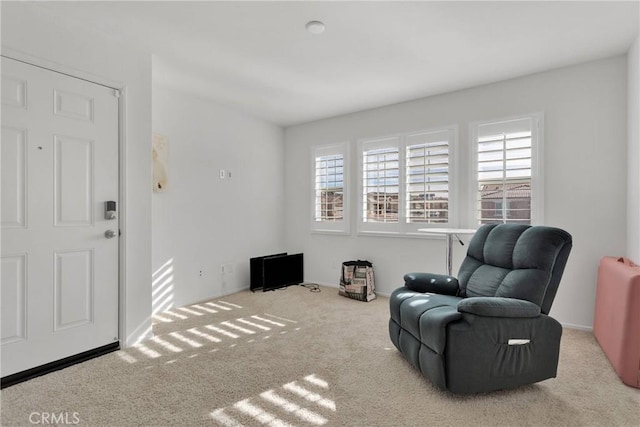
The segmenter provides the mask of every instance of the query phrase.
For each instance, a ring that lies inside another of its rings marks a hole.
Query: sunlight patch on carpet
[[[210,414],[214,420],[219,422],[222,426],[229,427],[244,427],[243,424],[239,423],[235,420],[224,413],[224,409],[218,409]]]
[[[161,357],[161,354],[147,347],[146,345],[142,344],[138,344],[132,347],[136,349],[146,356],[152,359]]]
[[[266,313],[264,313],[264,315],[280,320],[291,323],[297,323],[299,322],[289,319],[288,319],[281,317]]]
[[[335,412],[336,410],[335,402],[331,400],[323,398],[324,397],[319,394],[311,391],[299,385],[295,382],[290,382],[292,383],[284,384],[283,388],[311,402],[317,403],[319,405],[331,410]]]
[[[160,323],[169,323],[177,320],[186,320],[194,316],[199,316],[217,314],[222,311],[227,312],[236,309],[242,309],[243,307],[239,305],[223,301],[208,302],[179,307],[174,307],[174,280],[172,260],[170,260],[154,273],[152,281],[152,318],[155,324]]]
[[[242,399],[226,407],[216,409],[210,413],[210,417],[220,425],[227,427],[237,427],[247,425],[263,424],[272,427],[285,427],[297,425],[301,422],[306,425],[322,426],[328,423],[331,415],[336,412],[336,405],[334,401],[320,394],[328,391],[329,383],[314,374],[305,376],[302,380],[308,383],[308,388],[302,387],[295,381],[286,384],[277,389],[269,389],[253,397]]]
[[[161,313],[164,315],[168,315],[176,318],[179,320],[183,320],[188,319],[188,317],[181,314],[179,314],[169,310],[167,310]]]
[[[204,327],[218,333],[227,337],[235,339],[239,338],[239,335],[230,332],[226,330],[213,325],[204,325]]]
[[[276,322],[257,315],[252,315],[251,318],[267,323],[273,325],[283,327],[286,325],[284,323]]]
[[[201,316],[204,314],[195,310],[190,309],[186,307],[178,307],[177,310],[179,310],[185,313],[191,314],[195,316]]]
[[[304,377],[304,380],[312,384],[322,388],[326,389],[330,388],[327,382],[319,378],[314,374]]]
[[[169,323],[173,322],[173,320],[163,316],[159,315],[154,315],[153,318],[153,320],[157,320],[164,323]]]
[[[242,318],[238,318],[237,321],[248,325],[266,331],[271,330],[271,328],[266,326],[260,325],[256,323]]]
[[[305,421],[315,425],[324,425],[328,420],[320,415],[301,407],[298,405],[280,396],[272,390],[259,394],[262,398],[281,408],[285,411],[291,413]]]
[[[220,343],[222,340],[216,337],[201,331],[196,328],[192,328],[186,331],[200,338],[203,338],[211,342]]]
[[[191,339],[186,337],[178,332],[171,332],[173,333],[168,334],[177,340],[189,345],[194,348],[198,348],[202,347],[202,344]]]
[[[239,308],[239,309],[243,308],[242,306],[235,304],[219,300],[216,302],[221,303],[235,308]]]
[[[206,305],[222,310],[228,311],[232,310],[231,308],[221,305],[211,302],[207,302]]]
[[[292,427],[291,425],[279,419],[274,415],[266,411],[262,408],[258,406],[252,404],[247,400],[242,401],[238,402],[233,406],[235,407],[244,413],[251,416],[261,423],[266,424],[273,427]]]
[[[226,322],[221,322],[221,325],[223,325],[246,334],[255,334],[255,331],[248,329],[233,323],[230,321],[224,321]]]
[[[183,351],[210,347],[217,344],[232,348],[236,347],[239,343],[228,343],[228,339],[237,340],[244,337],[251,338],[240,343],[254,343],[259,340],[258,336],[264,333],[263,340],[271,338],[277,333],[281,336],[294,330],[286,330],[290,323],[298,323],[293,320],[267,314],[258,314],[227,320],[213,324],[202,324],[188,329],[175,331],[157,335],[148,340],[118,352],[118,357],[126,363],[136,363],[142,355],[150,359],[155,359],[162,356],[172,356]],[[184,317],[183,315],[172,311],[164,311],[163,316],[171,315]],[[207,321],[211,313],[200,318]],[[301,330],[297,326],[294,331]],[[279,321],[270,319],[282,319]]]
[[[138,360],[129,354],[123,351],[119,351],[115,353],[123,360],[129,363],[136,363],[137,361]]]
[[[176,353],[181,352],[184,350],[182,348],[178,347],[163,339],[158,336],[151,337],[151,341],[158,344],[163,347],[167,350]]]
[[[189,307],[197,309],[203,311],[204,311],[208,313],[215,314],[219,312],[211,308],[208,308],[198,304],[195,304]]]

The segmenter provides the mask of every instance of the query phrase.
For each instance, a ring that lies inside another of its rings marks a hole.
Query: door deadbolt
[[[105,204],[105,219],[108,220],[113,220],[117,219],[116,208],[116,202],[114,201],[106,201]]]

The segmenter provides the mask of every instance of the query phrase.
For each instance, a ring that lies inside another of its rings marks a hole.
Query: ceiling
[[[640,17],[638,0],[626,2],[594,1],[486,2],[387,1],[383,2],[240,1],[158,2],[141,1],[119,2],[39,2],[31,6],[71,25],[79,25],[153,54],[153,83],[203,96],[282,126],[287,126],[429,96],[601,58],[625,53],[637,35]],[[312,19],[325,22],[326,31],[319,35],[308,34],[304,25]]]

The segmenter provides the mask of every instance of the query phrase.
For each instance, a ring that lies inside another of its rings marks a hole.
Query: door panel
[[[94,217],[94,193],[93,179],[94,175],[94,141],[63,136],[54,135],[54,181],[55,227],[74,226],[82,226],[89,227],[93,225]]]
[[[26,227],[26,174],[27,167],[26,146],[26,130],[22,129],[7,128],[3,128],[1,136],[2,143],[0,157],[0,166],[2,170],[2,180],[0,189],[2,196],[2,201],[0,215],[2,219],[2,228],[22,228]]]
[[[26,99],[27,101],[27,82],[15,77],[13,77],[2,75],[2,84],[1,88],[2,94],[2,105],[20,108],[27,108]]]
[[[54,112],[55,114],[71,118],[93,122],[94,99],[80,94],[68,93],[56,90],[54,93],[55,107]]]
[[[26,254],[11,256],[3,256],[0,267],[2,284],[2,298],[3,300],[1,322],[1,344],[8,344],[26,339]]]
[[[55,253],[56,262],[54,275],[55,299],[54,306],[55,330],[67,329],[93,322],[93,291],[94,285],[93,250],[84,250],[62,253]]]
[[[105,230],[113,230],[118,234],[119,220],[105,220],[104,201],[118,201],[118,101],[113,89],[2,57],[2,130],[1,151],[2,208],[0,212],[2,228],[1,250],[2,268],[1,298],[2,324],[2,377],[112,343],[118,338],[118,238],[106,239]]]

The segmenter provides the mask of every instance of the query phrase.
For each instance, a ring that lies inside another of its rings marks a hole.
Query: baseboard
[[[119,342],[115,342],[106,345],[52,362],[33,368],[3,377],[0,379],[0,388],[3,389],[28,380],[78,364],[120,349]]]
[[[209,301],[212,299],[224,297],[230,295],[241,292],[247,291],[251,290],[249,286],[245,286],[241,287],[232,289],[226,289],[222,291],[220,295],[210,298],[204,301]]]
[[[325,283],[320,281],[310,280],[306,280],[302,283],[307,284],[315,284],[323,287],[338,288],[338,285],[334,283]]]
[[[323,287],[328,287],[338,289],[339,285],[335,283],[325,283],[318,281],[309,280],[305,280],[304,284],[316,284]],[[391,294],[390,292],[381,292],[377,290],[375,292],[377,296],[381,296],[389,298]]]
[[[245,286],[243,287],[223,290],[220,294],[207,297],[203,299],[199,299],[191,302],[185,302],[167,309],[165,310],[172,310],[178,307],[187,307],[192,305],[201,304],[212,300],[217,299],[230,295],[241,292],[250,290],[249,286]],[[154,314],[151,316],[162,313],[163,312],[159,312]]]
[[[593,331],[593,327],[589,327],[581,325],[574,324],[568,323],[560,322],[563,328],[578,330],[584,331],[591,332]]]

